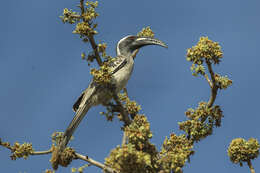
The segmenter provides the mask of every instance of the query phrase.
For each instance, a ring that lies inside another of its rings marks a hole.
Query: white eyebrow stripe
[[[127,35],[129,36],[126,36],[119,40],[119,43],[118,41],[116,49],[117,55],[121,55],[120,48],[119,50],[119,45],[126,39],[130,36],[132,35]]]

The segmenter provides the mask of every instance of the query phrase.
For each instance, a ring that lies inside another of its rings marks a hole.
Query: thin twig
[[[77,19],[80,19],[82,17],[79,15],[71,14],[70,16]]]
[[[123,134],[122,141],[121,145],[123,146],[124,145],[127,143],[127,136],[124,128],[123,130]],[[123,90],[125,93],[128,98],[128,93],[127,88],[124,88]]]
[[[30,155],[43,155],[52,153],[52,147],[51,149],[44,151],[34,151],[30,152]],[[14,152],[14,148],[10,145],[5,145],[8,143],[6,142],[1,142],[0,140],[0,145],[10,150],[12,151],[10,152]]]
[[[30,153],[30,155],[43,155],[52,153],[52,149],[48,149],[50,150],[42,151],[35,151]]]
[[[118,172],[112,169],[113,168],[108,167],[105,165],[99,162],[92,159],[87,156],[82,155],[78,153],[76,153],[76,157],[79,159],[86,161],[91,164],[102,169],[106,172],[111,173],[116,173]]]
[[[115,93],[113,93],[113,98],[116,102],[119,107],[120,111],[121,115],[122,113],[122,118],[125,124],[125,126],[129,125],[131,122],[130,117],[129,119],[128,113],[127,113],[119,99],[118,95]]]
[[[126,94],[127,98],[128,97],[128,93],[127,88],[123,88],[123,90]]]
[[[93,50],[94,50],[95,56],[95,58],[97,62],[99,65],[99,66],[103,66],[101,65],[103,64],[100,56],[97,49],[97,45],[94,39],[93,35],[89,35],[91,36],[88,36],[89,41]]]
[[[211,78],[212,84],[211,92],[211,96],[208,102],[208,107],[212,107],[213,103],[214,104],[217,94],[218,86],[217,88],[215,77],[211,64],[209,60],[206,60],[206,63],[208,67]]]
[[[1,145],[6,148],[10,150],[12,150],[12,148],[9,142],[2,142],[0,137],[0,145]]]
[[[252,165],[251,160],[250,160],[248,161],[247,162],[247,163],[250,169],[251,173],[255,173],[255,171]]]
[[[81,11],[81,15],[82,17],[85,12],[84,5],[84,0],[80,0],[80,7]]]
[[[205,79],[206,79],[209,84],[212,89],[213,87],[213,85],[207,74],[204,74]]]
[[[51,149],[44,151],[34,151],[29,154],[31,155],[39,155],[50,154],[52,151],[52,147]],[[0,145],[12,151],[13,152],[14,152],[14,148],[11,146],[9,142],[2,142],[0,137]]]
[[[103,66],[101,65],[103,64],[101,58],[97,49],[97,45],[94,39],[94,36],[92,35],[88,35],[90,36],[87,36],[92,48],[93,49],[95,54],[95,58],[96,60],[99,65],[99,66]],[[90,26],[91,24],[83,18],[83,14],[85,13],[84,4],[84,0],[80,0],[81,18],[82,17],[84,22],[87,22]]]
[[[122,145],[122,146],[126,144],[127,142],[127,136],[125,131],[123,131]]]
[[[129,120],[130,122],[129,123],[130,125],[131,121],[128,117],[128,113],[126,111],[122,111],[125,109],[123,107],[122,109],[122,104],[118,104],[119,103],[121,103],[119,99],[117,103],[117,105],[113,104],[114,103],[110,103],[107,105],[112,107],[112,112],[118,112],[122,114],[123,120],[126,126],[127,123],[125,123]],[[123,128],[123,135],[122,142],[122,146],[126,144],[127,140],[127,137],[125,132]],[[125,87],[124,90],[125,94],[126,92],[127,98],[128,96],[127,91]],[[118,98],[114,98],[115,100]],[[123,118],[126,117],[128,118]]]

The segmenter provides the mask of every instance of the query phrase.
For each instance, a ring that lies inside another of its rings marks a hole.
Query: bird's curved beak
[[[154,38],[146,37],[137,37],[135,41],[133,42],[134,46],[136,46],[138,48],[148,45],[158,45],[163,47],[168,48],[168,47],[165,43],[160,40]]]

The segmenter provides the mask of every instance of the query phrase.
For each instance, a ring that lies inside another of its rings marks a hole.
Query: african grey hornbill
[[[114,60],[108,65],[111,69],[112,74],[112,78],[111,83],[113,84],[115,93],[119,93],[126,85],[131,75],[134,65],[133,52],[138,49],[144,46],[149,45],[158,45],[167,48],[167,45],[161,41],[157,39],[146,37],[130,36],[126,36],[119,41],[116,48],[117,55]],[[84,90],[82,94],[78,99],[74,105],[73,108],[76,114],[64,133],[63,139],[60,144],[60,151],[63,151],[68,143],[72,135],[88,111],[92,107],[100,104],[104,105],[108,105],[109,102],[112,98],[111,93],[111,89],[96,83],[92,81],[86,90]]]

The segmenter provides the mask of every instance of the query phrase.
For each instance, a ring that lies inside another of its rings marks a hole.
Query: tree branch
[[[94,37],[92,34],[87,36],[91,45],[92,49],[93,49],[95,54],[95,58],[99,66],[102,66],[103,62],[102,62],[101,58],[97,49],[97,45],[94,39]],[[83,18],[83,14],[85,13],[84,4],[84,0],[80,0],[80,6],[79,6],[81,10],[81,14],[80,17],[82,17],[84,22],[87,22],[90,26],[91,24]]]
[[[98,167],[104,170],[105,172],[110,173],[118,173],[118,172],[113,170],[112,168],[108,167],[105,165],[88,157],[89,156],[84,156],[78,153],[76,153],[76,159],[80,159],[88,162],[93,165]],[[28,153],[31,155],[43,155],[52,153],[54,150],[54,149],[52,146],[49,150],[43,151],[35,151]],[[14,152],[14,151],[13,147],[8,143],[10,142],[2,142],[0,138],[0,145],[8,149],[12,152]]]
[[[213,84],[212,84],[210,79],[209,78],[207,74],[204,74],[205,79],[206,79],[209,84],[211,88],[213,88]]]
[[[122,145],[121,143],[122,146],[126,144],[127,142],[127,136],[125,131],[123,131],[123,132]]]
[[[128,96],[128,92],[126,87],[124,88],[123,89],[123,90],[126,94],[127,98]]]
[[[95,166],[100,168],[102,169],[106,172],[111,173],[116,173],[118,172],[112,169],[113,168],[108,167],[105,165],[99,162],[92,159],[87,156],[82,155],[78,153],[76,153],[77,160],[78,159],[80,159],[90,163],[90,164],[95,165]]]
[[[250,169],[251,173],[255,173],[255,171],[252,165],[251,160],[250,160],[248,161],[247,162],[247,163]]]
[[[80,19],[81,17],[82,16],[78,15],[71,14],[70,16],[77,19]]]
[[[85,13],[84,4],[84,0],[80,0],[80,6],[79,6],[81,10],[81,16]]]
[[[125,124],[126,127],[127,125],[131,124],[131,121],[126,110],[124,108],[122,104],[119,99],[118,95],[114,92],[113,94],[113,98],[116,102],[119,107],[118,107],[120,111],[121,115],[122,113],[122,118]]]
[[[209,60],[206,60],[206,63],[208,67],[211,78],[212,83],[211,92],[211,96],[208,102],[208,107],[212,107],[213,103],[214,104],[217,94],[218,86],[217,88],[215,77],[211,64]]]
[[[43,151],[33,151],[28,154],[32,155],[43,155],[52,153],[53,149],[52,146],[49,150]],[[8,149],[12,152],[16,152],[15,151],[14,147],[11,146],[9,142],[2,142],[0,138],[0,145]]]
[[[50,150],[42,151],[35,151],[29,154],[32,155],[43,155],[52,153],[52,149],[48,149]]]
[[[88,36],[89,41],[93,50],[94,50],[95,56],[95,58],[96,60],[99,65],[100,67],[101,65],[102,67],[103,63],[97,49],[97,45],[94,39],[94,37],[95,36],[92,35]]]

